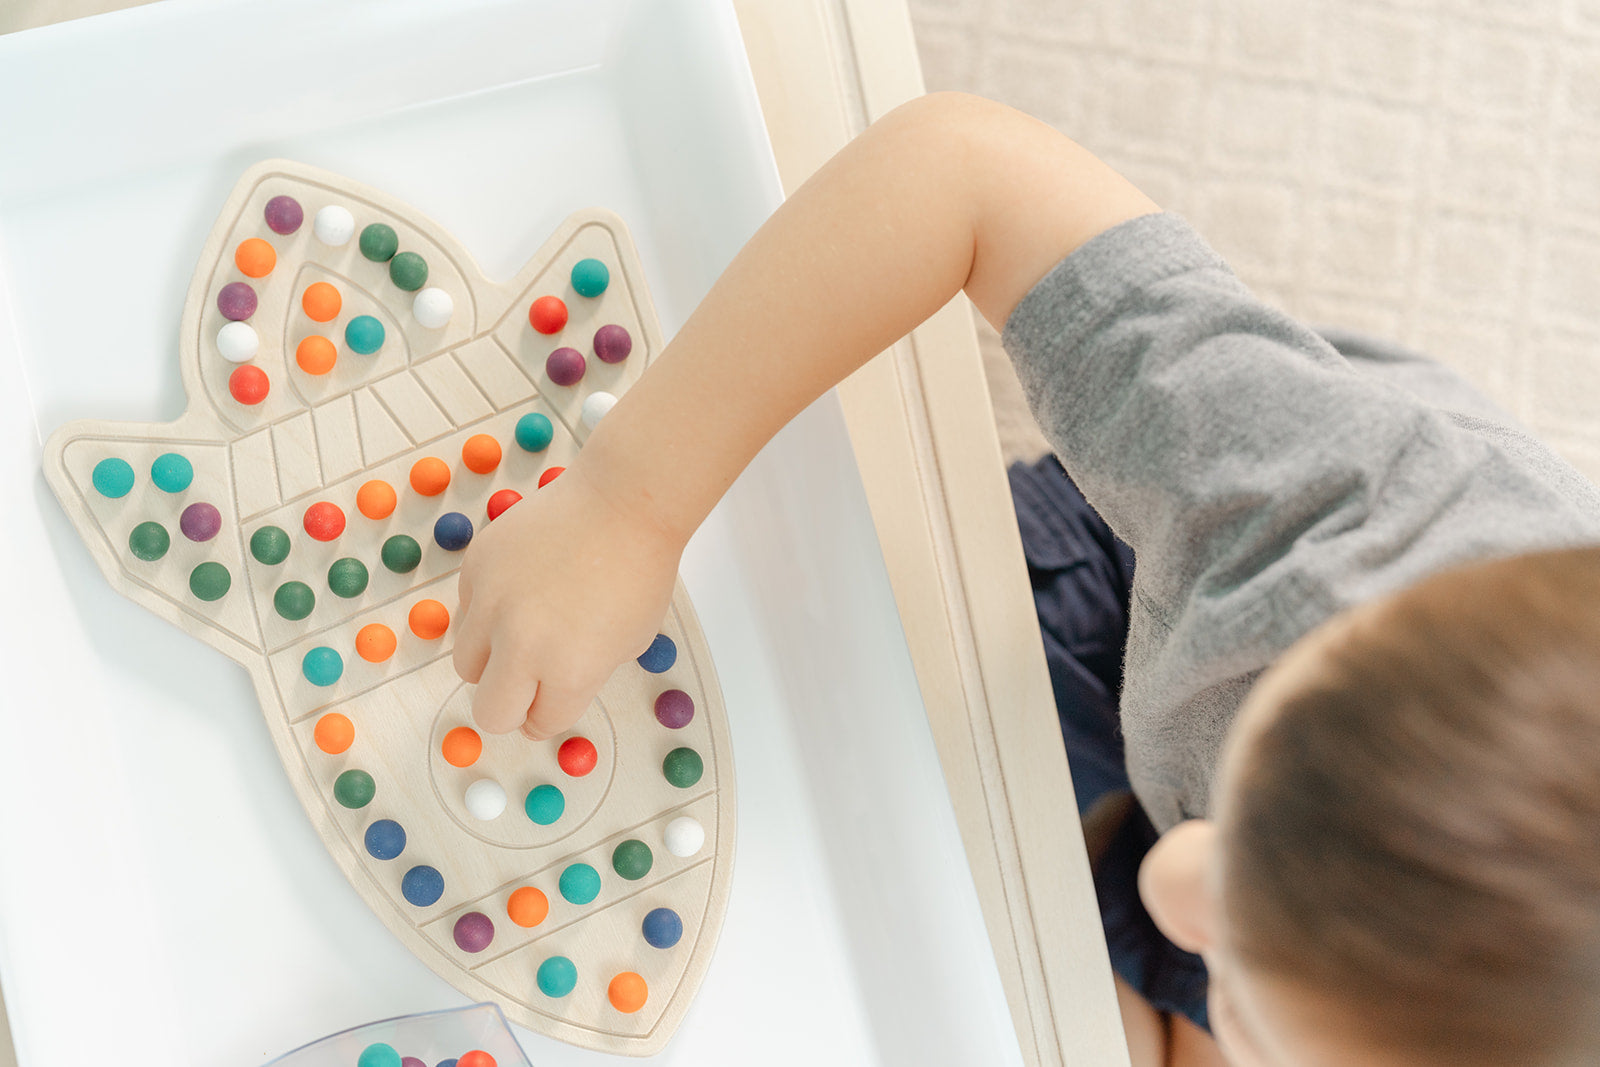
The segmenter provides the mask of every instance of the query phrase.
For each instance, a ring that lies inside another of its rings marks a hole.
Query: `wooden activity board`
[[[248,668],[281,760],[313,824],[357,892],[420,960],[473,999],[498,1001],[512,1021],[579,1046],[641,1056],[660,1050],[681,1021],[710,961],[727,901],[734,843],[734,781],[725,711],[705,641],[681,582],[652,649],[616,672],[576,727],[546,743],[480,733],[471,723],[471,693],[451,668],[457,567],[475,531],[557,475],[662,344],[636,253],[620,219],[597,209],[572,215],[511,281],[497,285],[434,223],[382,193],[308,166],[273,159],[247,170],[220,212],[191,283],[181,322],[180,362],[189,408],[169,425],[75,422],[58,429],[46,446],[47,479],[110,582],[124,594]]]

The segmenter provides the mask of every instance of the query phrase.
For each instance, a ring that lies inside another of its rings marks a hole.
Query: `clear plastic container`
[[[489,1053],[497,1067],[532,1067],[513,1036],[499,1008],[491,1002],[468,1007],[402,1016],[354,1027],[314,1041],[268,1062],[264,1067],[358,1067],[363,1052],[376,1043],[386,1044],[399,1054],[405,1067],[441,1067],[473,1050]]]

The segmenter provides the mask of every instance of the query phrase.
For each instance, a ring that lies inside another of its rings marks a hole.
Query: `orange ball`
[[[314,741],[318,748],[327,754],[334,755],[347,751],[353,742],[355,734],[353,724],[349,718],[339,713],[329,713],[322,716],[317,722],[314,728]]]
[[[276,264],[276,254],[272,245],[260,238],[247,238],[236,248],[235,262],[238,269],[248,277],[261,278],[271,273]]]
[[[357,652],[364,660],[374,663],[386,661],[396,651],[397,639],[392,629],[382,623],[374,623],[365,626],[358,632],[355,642]]]
[[[318,322],[329,322],[339,314],[342,304],[341,293],[331,283],[318,281],[308,286],[302,297],[302,307],[308,317]]]
[[[397,493],[390,484],[380,479],[373,479],[363,484],[357,492],[356,500],[358,510],[366,517],[373,520],[380,520],[392,514],[397,504]]]
[[[462,447],[462,460],[469,470],[479,474],[487,474],[495,470],[501,462],[502,450],[498,441],[492,436],[485,434],[472,435]]]
[[[612,979],[608,987],[608,997],[613,1007],[620,1012],[630,1014],[642,1008],[647,1000],[648,990],[645,980],[635,972],[622,972]]]
[[[530,928],[539,924],[547,917],[549,909],[548,899],[542,891],[530,886],[523,886],[512,892],[507,903],[507,913],[509,918],[520,927]]]
[[[458,1067],[497,1067],[497,1063],[493,1056],[482,1050],[470,1050],[462,1055],[456,1062]]]
[[[326,337],[319,335],[309,335],[300,342],[296,351],[296,363],[306,374],[321,375],[331,370],[336,362],[337,352],[333,342]]]
[[[457,727],[447,733],[442,741],[441,749],[444,759],[453,766],[463,768],[472,765],[480,756],[483,745],[480,735],[470,727]]]
[[[431,497],[443,492],[448,487],[451,477],[449,467],[438,457],[424,457],[412,466],[409,477],[412,488],[419,494]]]
[[[448,629],[450,618],[447,608],[440,602],[430,599],[425,599],[417,602],[410,610],[408,617],[408,623],[411,630],[416,636],[424,640],[433,640],[442,636]]]

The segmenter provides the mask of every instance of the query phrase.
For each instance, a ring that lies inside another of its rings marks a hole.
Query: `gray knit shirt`
[[[1445,368],[1411,352],[1354,337],[1323,336],[1260,302],[1181,218],[1165,213],[1132,220],[1090,241],[1059,263],[1016,307],[1002,334],[1036,418],[1083,495],[1137,554],[1120,711],[1129,772],[1136,793],[1159,830],[1210,812],[1212,786],[1224,737],[1247,691],[1265,667],[1304,634],[1342,609],[1411,585],[1431,573],[1464,561],[1600,540],[1600,490]]]

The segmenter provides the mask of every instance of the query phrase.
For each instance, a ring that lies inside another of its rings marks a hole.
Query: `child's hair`
[[[1575,549],[1495,561],[1441,574],[1335,626],[1308,659],[1306,675],[1242,752],[1223,827],[1223,906],[1231,944],[1251,971],[1329,1000],[1363,1037],[1424,1064],[1600,1064],[1600,549]]]

